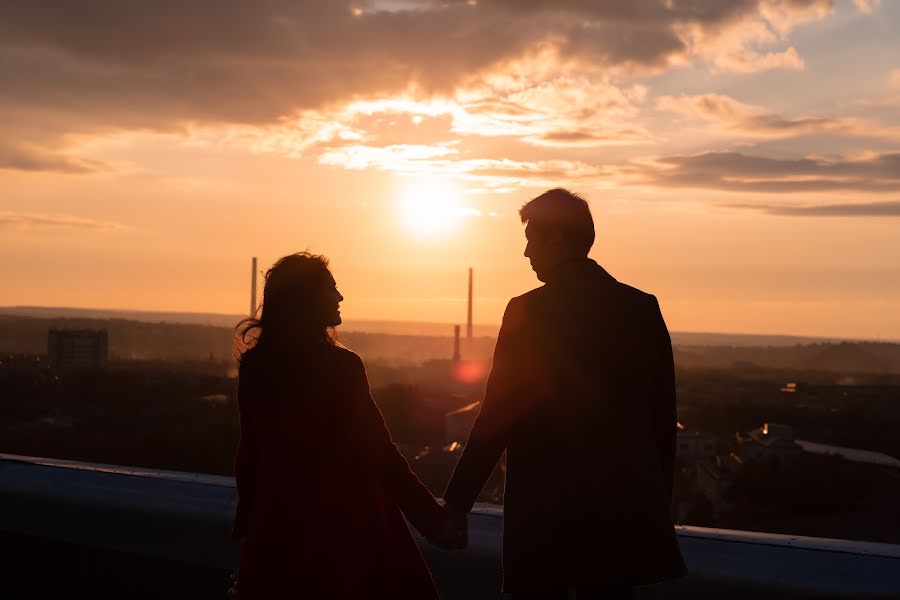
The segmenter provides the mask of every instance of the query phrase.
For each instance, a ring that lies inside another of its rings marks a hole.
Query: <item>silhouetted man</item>
[[[583,199],[563,189],[552,189],[529,202],[519,211],[527,240],[525,253],[543,286],[511,300],[506,309],[481,410],[444,496],[449,509],[461,516],[468,513],[502,453],[507,452],[504,518],[504,591],[520,598],[566,599],[574,587],[578,598],[629,598],[635,585],[654,583],[686,574],[670,515],[675,459],[676,417],[675,382],[671,342],[655,297],[619,282],[587,256],[595,237],[590,209]]]

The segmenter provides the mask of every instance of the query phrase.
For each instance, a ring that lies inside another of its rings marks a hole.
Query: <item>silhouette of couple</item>
[[[429,570],[403,517],[434,545],[449,550],[467,547],[467,515],[504,450],[507,454],[503,549],[504,591],[514,599],[629,598],[633,588],[686,574],[670,515],[675,459],[676,418],[675,379],[669,335],[655,297],[618,282],[587,255],[594,241],[594,224],[586,201],[564,189],[553,189],[533,199],[519,211],[527,240],[525,255],[543,286],[510,300],[504,316],[481,410],[440,504],[417,478],[393,442],[371,394],[361,358],[335,342],[332,329],[341,323],[339,304],[343,299],[323,257],[300,252],[280,259],[267,273],[261,315],[239,325],[239,338],[244,344],[239,377],[240,442],[235,464],[239,499],[232,534],[242,542],[238,597],[242,599],[296,598],[426,600],[439,598]]]

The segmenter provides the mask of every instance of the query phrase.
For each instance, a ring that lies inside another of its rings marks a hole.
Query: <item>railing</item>
[[[223,598],[226,572],[238,564],[237,547],[227,538],[235,504],[234,478],[93,464],[0,454],[0,598],[61,597],[86,594],[92,597]],[[677,535],[692,575],[684,579],[638,590],[637,598],[822,598],[900,598],[900,546],[681,526]],[[470,548],[455,554],[421,544],[444,599],[499,599],[502,507],[480,505],[470,519]]]

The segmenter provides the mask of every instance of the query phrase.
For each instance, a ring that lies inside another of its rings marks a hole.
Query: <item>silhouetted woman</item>
[[[342,300],[324,257],[300,253],[283,257],[267,272],[261,316],[245,320],[239,327],[239,341],[245,349],[240,360],[238,401],[240,413],[241,438],[235,465],[239,500],[232,535],[242,543],[238,589],[241,600],[280,598],[380,598],[426,600],[438,598],[431,575],[402,515],[422,534],[429,537],[446,525],[446,512],[408,467],[408,463],[393,443],[382,416],[371,397],[363,363],[357,355],[334,342],[333,328],[341,323],[339,304]]]

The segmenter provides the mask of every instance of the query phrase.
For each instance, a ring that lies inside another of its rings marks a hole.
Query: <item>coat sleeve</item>
[[[238,388],[238,396],[237,400],[240,420],[240,439],[234,465],[238,500],[231,534],[232,540],[240,540],[245,536],[251,510],[258,463],[258,450],[255,430],[251,414],[253,406],[256,402],[256,385],[245,370],[239,375]]]
[[[507,306],[495,349],[492,366],[480,411],[444,495],[445,502],[452,511],[465,513],[470,511],[483,487],[508,444],[514,426],[526,411],[524,395],[518,393],[523,373],[526,368],[517,357],[520,344],[520,332],[524,316],[522,300],[513,299]]]
[[[663,478],[664,488],[668,500],[667,505],[671,506],[674,481],[676,454],[677,418],[676,382],[672,347],[670,336],[655,296],[652,301],[652,318],[657,350],[658,359],[652,379],[653,385],[651,402],[653,409],[653,430]]]
[[[446,511],[411,470],[407,461],[394,443],[381,413],[371,395],[364,365],[357,355],[353,355],[353,386],[351,402],[351,434],[356,441],[362,460],[382,484],[388,496],[394,500],[411,524],[424,536],[431,537],[445,524]]]

